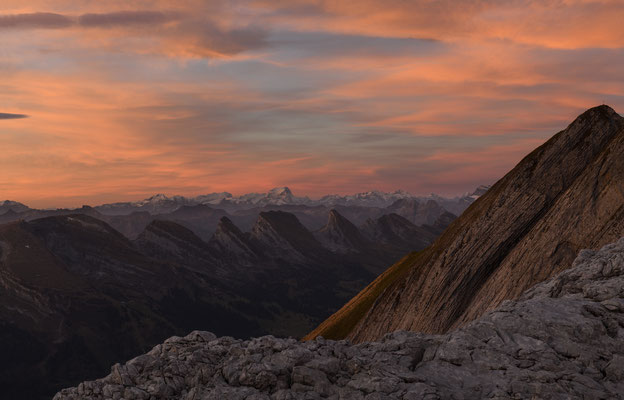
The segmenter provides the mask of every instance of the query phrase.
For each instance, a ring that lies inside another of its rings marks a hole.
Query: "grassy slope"
[[[310,340],[322,335],[324,338],[337,340],[345,338],[368,311],[382,292],[394,282],[405,274],[414,264],[419,257],[421,257],[422,252],[412,252],[389,268],[353,298],[344,306],[326,320],[313,331],[304,337],[303,340]]]

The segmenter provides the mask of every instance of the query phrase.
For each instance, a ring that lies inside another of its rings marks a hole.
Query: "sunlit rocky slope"
[[[523,291],[569,267],[578,251],[583,248],[595,249],[624,235],[624,118],[605,105],[587,110],[571,124],[523,159],[518,165],[476,201],[428,248],[420,252],[410,254],[393,266],[308,336],[312,338],[318,335],[338,339],[346,337],[358,342],[378,339],[395,330],[408,330],[431,333],[444,333],[477,318],[507,299],[517,298]]]

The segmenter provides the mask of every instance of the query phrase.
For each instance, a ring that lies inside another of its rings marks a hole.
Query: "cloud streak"
[[[181,19],[181,14],[170,12],[146,11],[138,10],[140,11],[123,11],[108,13],[89,13],[76,16],[45,12],[0,15],[0,29],[57,29],[74,27],[99,28],[104,28],[127,27],[149,25],[160,25]]]
[[[173,56],[217,58],[234,56],[245,51],[266,47],[267,31],[259,26],[227,26],[219,23],[218,18],[204,15],[194,16],[191,9],[187,12],[171,11],[125,10],[106,13],[87,13],[75,15],[41,12],[0,15],[0,30],[64,30],[69,31],[84,30],[83,37],[74,38],[86,46],[101,46],[107,44],[110,51],[135,53],[140,51]]]
[[[0,29],[55,29],[66,28],[73,25],[74,21],[70,18],[61,14],[38,12],[36,13],[29,13],[9,15],[0,15]]]
[[[22,114],[4,113],[0,113],[0,120],[17,119],[21,119],[26,118],[29,116]]]
[[[176,13],[152,11],[120,11],[111,13],[90,13],[81,15],[77,19],[77,24],[84,27],[93,27],[104,28],[126,26],[159,25],[174,21],[180,20],[182,16]]]

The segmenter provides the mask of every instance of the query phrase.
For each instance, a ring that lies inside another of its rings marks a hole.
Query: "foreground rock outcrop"
[[[56,395],[54,400],[93,399],[324,399],[525,399],[529,398],[552,399],[586,398],[597,399],[624,399],[624,238],[597,251],[582,250],[571,268],[527,291],[517,301],[507,301],[481,318],[449,334],[435,335],[401,331],[386,335],[381,341],[354,345],[346,341],[327,341],[321,338],[302,343],[289,339],[277,339],[270,336],[244,341],[197,331],[183,338],[175,337],[123,365],[115,365],[110,375],[100,380],[80,384],[77,388],[67,389]]]

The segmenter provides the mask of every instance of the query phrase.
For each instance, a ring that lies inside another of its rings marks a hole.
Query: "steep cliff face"
[[[123,365],[115,364],[107,377],[61,391],[53,400],[96,400],[113,398],[140,399],[154,398],[201,399],[425,399],[617,399],[624,393],[624,302],[622,290],[624,286],[624,239],[596,251],[582,251],[570,269],[524,293],[518,301],[507,301],[498,308],[466,326],[446,335],[433,335],[401,331],[386,335],[381,341],[352,345],[346,341],[314,340],[303,342],[269,336],[243,341],[225,337],[218,338],[212,333],[195,331],[185,337],[173,337]]]
[[[606,105],[587,110],[569,126],[526,157],[455,220],[434,244],[418,254],[410,255],[401,265],[392,267],[393,279],[382,276],[363,291],[376,294],[374,299],[365,299],[373,305],[355,315],[351,311],[359,304],[350,303],[333,317],[337,322],[348,317],[355,327],[340,331],[355,341],[375,340],[388,332],[403,329],[433,333],[442,333],[473,320],[507,299],[512,299],[536,283],[544,280],[570,266],[575,254],[582,248],[597,248],[615,239],[624,233],[624,129],[624,119]],[[382,290],[372,291],[381,283],[386,286]]]

